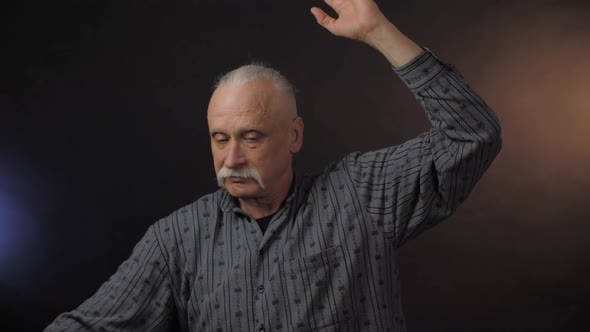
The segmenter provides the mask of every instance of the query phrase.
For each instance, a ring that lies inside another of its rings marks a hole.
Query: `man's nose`
[[[242,148],[239,141],[234,141],[230,143],[228,152],[224,161],[224,165],[228,168],[238,168],[245,164],[245,158],[242,152]]]

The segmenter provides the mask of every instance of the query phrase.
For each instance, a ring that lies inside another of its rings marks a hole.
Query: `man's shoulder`
[[[339,183],[340,185],[346,182],[358,180],[369,176],[367,169],[372,168],[379,165],[383,165],[387,156],[398,147],[392,146],[386,148],[365,152],[358,151],[350,152],[325,166],[320,172],[308,177],[310,182],[310,187],[324,188],[330,183]]]
[[[301,189],[307,192],[315,190],[322,190],[331,183],[345,181],[349,179],[348,172],[348,166],[350,158],[355,158],[355,156],[358,152],[352,152],[329,163],[318,172],[312,173],[301,177]]]
[[[336,176],[337,177],[342,176],[342,173],[347,171],[348,166],[352,160],[356,159],[362,153],[358,152],[352,152],[348,153],[342,157],[340,157],[326,165],[321,171],[313,176],[315,181],[325,181],[327,178]]]
[[[176,242],[180,238],[196,235],[199,230],[203,228],[208,228],[209,224],[216,220],[216,217],[224,200],[227,199],[227,191],[219,189],[218,191],[204,195],[191,203],[177,209],[165,217],[161,218],[152,226],[157,237],[165,241],[171,241]]]
[[[176,210],[173,213],[187,214],[192,213],[198,214],[198,210],[202,212],[207,211],[219,210],[224,201],[227,197],[227,191],[220,189],[218,190],[200,197],[193,202]],[[198,215],[194,216],[198,218]]]

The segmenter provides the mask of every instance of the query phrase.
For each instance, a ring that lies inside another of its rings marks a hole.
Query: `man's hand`
[[[311,12],[314,16],[319,24],[335,35],[358,40],[366,43],[380,51],[390,62],[395,67],[400,67],[412,60],[423,50],[420,47],[404,35],[386,18],[373,0],[323,0],[337,13],[338,17],[334,18],[330,16],[321,9],[317,7],[312,7]]]
[[[311,12],[315,17],[318,23],[336,36],[341,36],[362,41],[371,44],[371,34],[376,31],[379,26],[385,25],[390,22],[384,16],[374,1],[370,0],[324,0],[328,5],[334,9],[338,16],[337,18],[331,17],[321,9],[317,7],[312,7]]]

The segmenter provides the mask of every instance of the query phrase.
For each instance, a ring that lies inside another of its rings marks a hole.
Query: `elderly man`
[[[433,126],[431,130],[401,145],[363,154],[353,153],[327,167],[322,173],[312,177],[294,176],[292,159],[302,146],[304,125],[297,113],[293,90],[289,82],[276,71],[262,66],[250,65],[239,68],[220,78],[209,104],[208,120],[214,164],[221,190],[205,196],[154,224],[134,249],[132,255],[100,289],[77,309],[59,316],[45,331],[171,331],[256,331],[301,330],[402,331],[406,329],[400,304],[398,275],[394,258],[395,250],[407,240],[449,216],[466,196],[491,163],[501,146],[500,127],[496,117],[453,68],[441,62],[399,32],[371,0],[326,0],[338,14],[338,18],[331,17],[317,7],[311,10],[318,23],[334,34],[360,40],[374,47],[386,57],[426,111]]]

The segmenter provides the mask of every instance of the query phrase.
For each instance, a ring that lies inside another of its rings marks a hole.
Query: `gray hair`
[[[276,87],[292,96],[295,96],[295,90],[293,85],[278,71],[264,64],[258,63],[252,63],[252,64],[241,66],[223,75],[217,79],[213,87],[216,89],[223,85],[230,85],[239,86],[257,79],[267,79],[274,83]]]
[[[231,169],[224,166],[219,170],[217,176],[217,180],[219,187],[224,188],[224,181],[226,178],[236,176],[236,177],[249,178],[255,180],[264,191],[266,189],[260,174],[256,168],[245,168]]]

